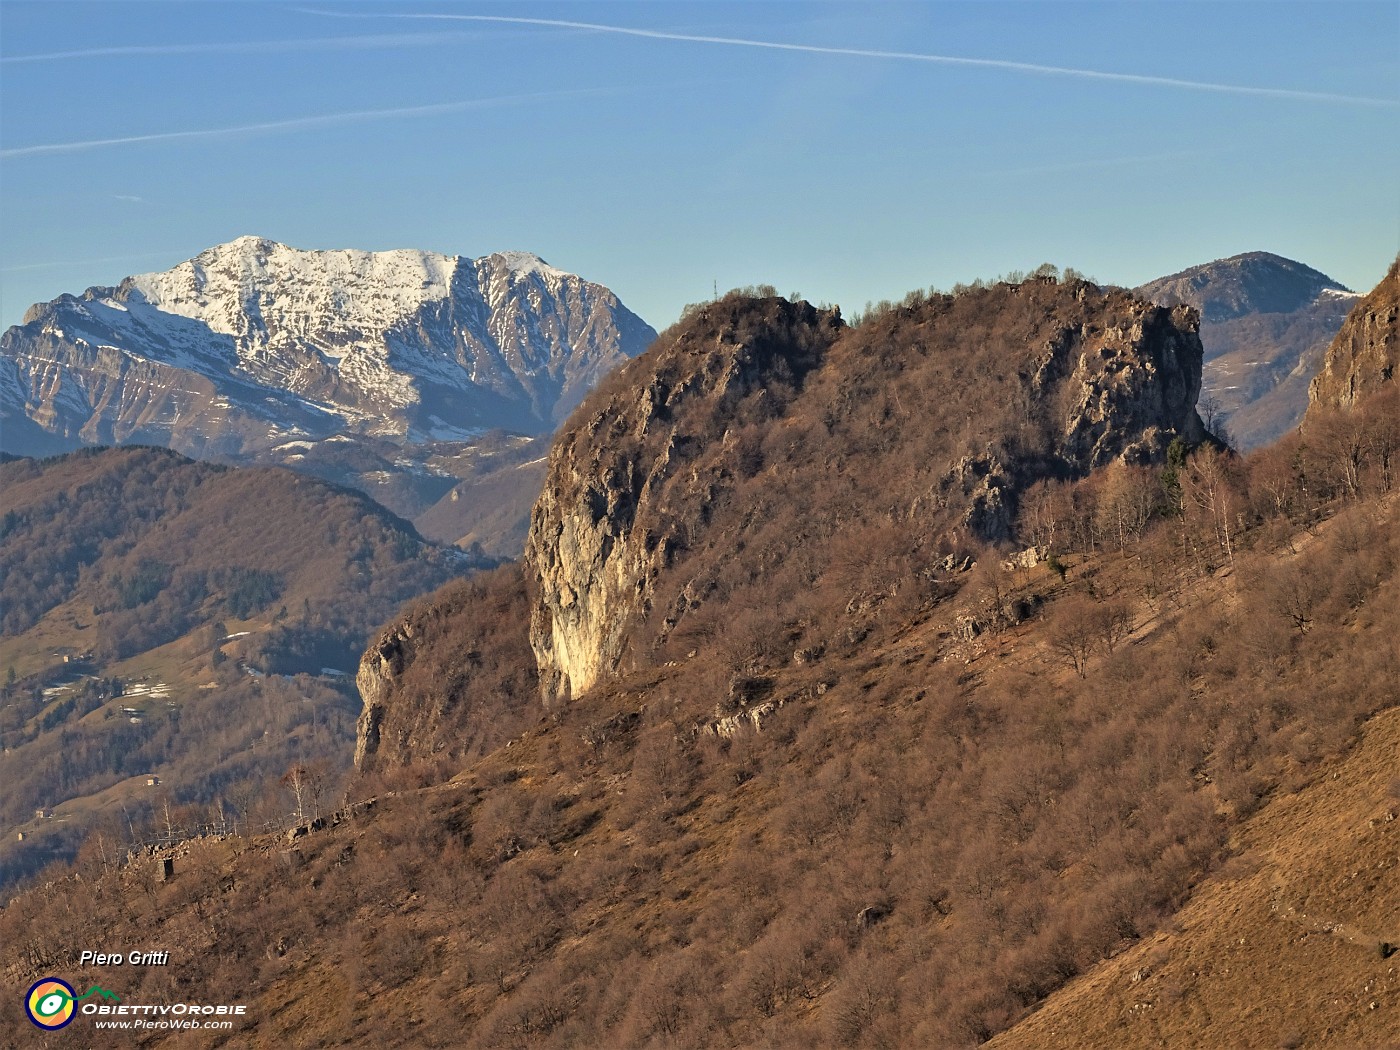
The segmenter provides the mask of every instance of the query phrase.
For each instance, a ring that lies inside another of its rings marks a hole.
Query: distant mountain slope
[[[372,629],[405,601],[467,571],[474,563],[461,552],[425,544],[410,526],[362,495],[280,469],[224,467],[198,463],[165,449],[131,448],[78,452],[46,461],[14,460],[0,465],[3,516],[0,520],[0,674],[6,679],[0,713],[0,830],[7,845],[38,807],[76,806],[63,830],[70,839],[87,824],[86,800],[135,774],[160,773],[175,803],[205,803],[247,779],[276,780],[296,758],[342,768],[348,757],[356,706],[347,675]],[[29,866],[25,859],[0,855],[0,884]],[[144,801],[125,798],[139,813]]]
[[[1205,353],[1203,400],[1227,426],[1232,440],[1243,450],[1267,444],[1298,424],[1306,408],[1308,384],[1321,365],[1322,356],[1356,299],[1356,294],[1315,269],[1270,253],[1252,252],[1193,267],[1139,286],[1137,293],[1163,305],[1187,304],[1202,312],[1201,337]]]
[[[415,517],[414,524],[424,537],[468,549],[477,543],[490,556],[516,558],[523,549],[532,506],[542,487],[550,438],[543,436],[531,439],[506,438],[495,444],[482,443],[474,448],[475,455],[460,467],[461,480],[433,505]]]
[[[365,490],[405,517],[414,517],[446,494],[462,476],[456,469],[485,432],[496,428],[529,436],[550,433],[606,372],[645,349],[656,333],[606,289],[521,252],[498,253],[474,260],[422,251],[303,251],[262,238],[244,237],[213,248],[165,272],[128,277],[115,287],[95,288],[31,307],[23,323],[0,335],[0,440],[7,451],[42,455],[86,445],[152,444],[213,461],[285,465]],[[354,450],[326,446],[330,442],[352,443]]]
[[[1136,289],[1143,296],[1166,305],[1187,304],[1201,310],[1203,322],[1217,323],[1255,314],[1290,313],[1312,304],[1325,292],[1352,294],[1349,289],[1320,272],[1305,265],[1270,253],[1255,251],[1200,265],[1147,283]]]

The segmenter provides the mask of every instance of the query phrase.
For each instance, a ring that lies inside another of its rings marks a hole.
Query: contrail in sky
[[[76,152],[121,145],[189,139],[216,138],[238,135],[285,131],[366,121],[442,114],[501,105],[602,93],[608,89],[578,89],[571,90],[491,97],[415,106],[334,113],[228,127],[189,130],[35,145],[0,150],[0,158],[15,158],[47,154]]]
[[[19,55],[0,56],[0,64],[17,64],[106,57],[233,53],[272,53],[323,50],[360,50],[388,47],[443,44],[470,38],[477,34],[436,32],[432,33],[388,34],[263,41],[114,46]]]
[[[650,39],[841,56],[895,60],[964,67],[994,69],[1026,74],[1057,76],[1219,93],[1354,105],[1400,107],[1400,100],[1364,97],[1272,87],[1256,87],[1147,75],[1099,71],[996,59],[962,57],[928,53],[822,46],[719,36],[690,34],[569,20],[490,15],[420,14],[351,14],[302,8],[307,13],[329,17],[352,18],[385,18],[460,21],[563,28],[615,34]]]

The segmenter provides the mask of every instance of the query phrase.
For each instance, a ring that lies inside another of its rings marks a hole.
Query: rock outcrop
[[[555,440],[515,582],[435,598],[382,632],[365,654],[357,677],[364,702],[355,763],[362,769],[409,762],[462,748],[461,734],[501,700],[517,712],[526,693],[551,704],[580,694],[619,671],[646,665],[683,625],[694,624],[712,594],[733,594],[793,557],[804,560],[813,584],[835,563],[856,565],[847,574],[878,577],[883,558],[921,558],[927,569],[968,563],[958,544],[1011,538],[1022,491],[1041,477],[1079,477],[1118,458],[1134,464],[1157,461],[1176,437],[1194,443],[1205,436],[1194,406],[1200,386],[1202,352],[1193,308],[1155,306],[1123,291],[1038,280],[917,301],[848,328],[834,309],[735,294],[696,310],[588,397]],[[888,597],[877,580],[841,593],[840,606],[868,612]],[[824,642],[775,641],[786,654],[821,651]],[[738,656],[723,672],[749,677],[764,669]],[[529,687],[521,675],[499,677],[510,665],[529,668]]]
[[[1173,437],[1196,443],[1205,436],[1194,406],[1200,387],[1202,354],[1196,311],[1186,306],[1166,308],[1088,284],[1035,280],[955,297],[942,296],[868,320],[856,330],[805,303],[727,297],[662,336],[650,352],[624,368],[582,405],[553,447],[546,484],[533,514],[525,561],[537,583],[530,638],[547,701],[580,693],[617,669],[626,659],[635,626],[654,611],[658,617],[647,647],[702,603],[718,562],[745,548],[745,534],[761,527],[752,510],[782,477],[789,495],[782,512],[808,523],[826,519],[821,536],[894,515],[928,532],[998,540],[1010,537],[1020,491],[1039,476],[1078,476],[1119,457],[1138,464],[1160,459]],[[852,510],[842,510],[820,495],[832,475],[850,475]]]
[[[525,558],[539,585],[531,623],[531,642],[547,698],[583,691],[616,666],[631,616],[650,605],[652,581],[701,522],[722,478],[699,464],[706,443],[725,443],[732,426],[751,416],[767,417],[781,410],[841,328],[839,313],[773,298],[755,303],[732,296],[703,308],[693,322],[670,332],[634,367],[626,367],[585,403],[552,449],[546,486],[533,511]]]
[[[395,681],[415,654],[413,644],[414,626],[410,621],[401,620],[384,629],[362,656],[356,676],[356,685],[364,705],[357,723],[357,738],[354,759],[356,769],[365,770],[367,757],[379,754],[382,737],[381,731]],[[405,738],[396,741],[400,749],[409,742]]]
[[[364,773],[443,758],[461,762],[504,744],[538,708],[538,689],[527,635],[528,609],[523,577],[517,563],[469,579],[456,581],[416,603],[378,633],[361,658],[356,681],[364,706],[357,725],[355,766]]]
[[[1137,294],[1163,305],[1190,304],[1202,314],[1200,330],[1205,356],[1202,380],[1202,401],[1209,406],[1207,425],[1228,435],[1231,445],[1244,451],[1268,444],[1298,425],[1308,405],[1308,384],[1319,370],[1328,347],[1359,296],[1326,275],[1303,264],[1266,252],[1252,252],[1200,265],[1138,287]]]
[[[1309,393],[1311,406],[1329,406],[1348,409],[1397,381],[1397,367],[1400,363],[1400,258],[1396,259],[1383,281],[1355,306],[1327,352],[1322,368],[1313,381]]]

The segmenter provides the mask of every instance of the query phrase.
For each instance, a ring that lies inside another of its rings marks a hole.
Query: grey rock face
[[[1357,304],[1328,350],[1321,370],[1312,383],[1309,394],[1310,405],[1352,408],[1360,401],[1390,385],[1400,383],[1400,289],[1400,259],[1396,260],[1383,280]]]
[[[381,744],[381,731],[385,718],[388,700],[396,678],[411,659],[414,651],[414,630],[411,622],[400,620],[384,630],[362,656],[356,677],[356,685],[363,702],[363,709],[357,723],[357,737],[354,761],[356,769],[365,770],[368,757],[378,754]]]
[[[538,584],[530,636],[546,698],[581,692],[615,668],[630,616],[649,605],[654,577],[667,565],[673,546],[692,531],[715,490],[716,479],[706,470],[692,467],[682,446],[692,448],[704,438],[690,430],[696,415],[711,419],[722,432],[726,413],[749,395],[764,396],[774,376],[799,377],[812,368],[840,326],[839,313],[767,299],[764,319],[752,334],[741,333],[744,307],[725,302],[711,305],[689,330],[683,325],[672,342],[625,369],[591,400],[584,416],[554,443],[546,484],[533,512],[525,559]]]

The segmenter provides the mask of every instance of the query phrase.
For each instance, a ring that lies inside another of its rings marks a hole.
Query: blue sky
[[[1228,254],[1263,249],[1299,259],[1363,291],[1378,280],[1400,246],[1400,4],[1393,3],[614,3],[147,3],[2,0],[0,13],[0,324],[17,323],[29,303],[172,265],[214,244],[254,233],[305,248],[423,248],[467,256],[520,248],[609,286],[658,329],[712,290],[760,281],[858,311],[866,301],[1052,262],[1128,285]],[[471,19],[463,16],[584,23],[600,28]]]

